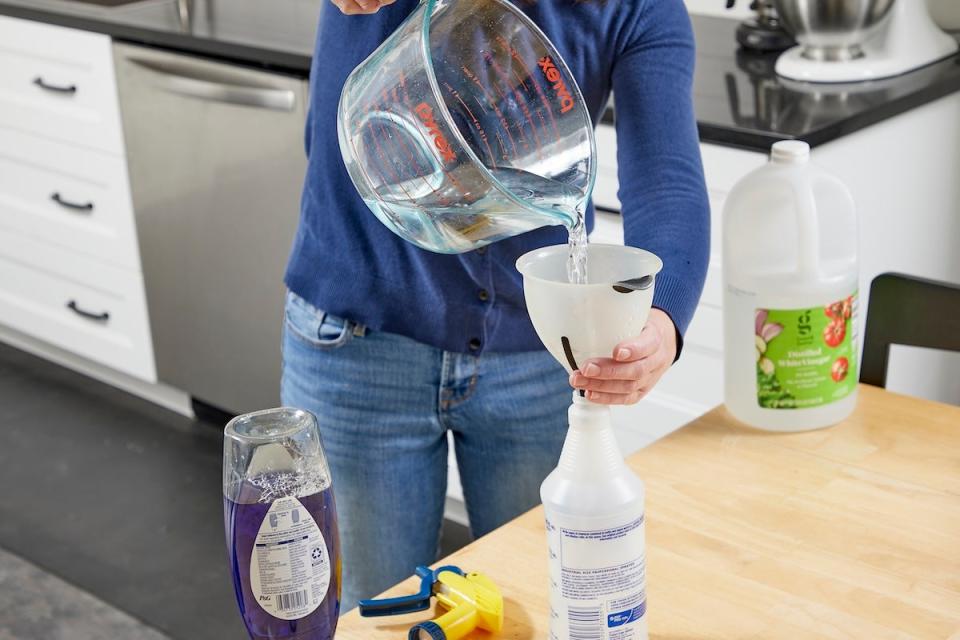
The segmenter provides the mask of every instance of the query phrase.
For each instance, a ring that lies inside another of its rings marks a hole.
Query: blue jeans
[[[539,503],[539,485],[557,463],[566,429],[571,392],[564,369],[545,351],[470,355],[447,352],[396,334],[370,331],[352,321],[326,314],[291,293],[287,299],[283,346],[282,404],[306,409],[316,414],[332,474],[343,551],[343,612],[354,607],[359,599],[372,597],[412,574],[416,564],[432,564],[437,558],[446,492],[449,430],[452,434],[472,535],[481,536]]]

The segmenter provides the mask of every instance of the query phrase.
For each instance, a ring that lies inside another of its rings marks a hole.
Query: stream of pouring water
[[[584,212],[582,206],[578,206],[576,210],[576,221],[569,231],[569,248],[567,266],[568,282],[575,284],[586,284],[588,280],[587,266],[588,248],[588,242]]]

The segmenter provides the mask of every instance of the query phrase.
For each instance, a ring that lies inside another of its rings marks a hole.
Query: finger
[[[355,15],[360,13],[363,9],[353,0],[334,0],[334,4],[340,9],[343,14],[348,15]]]
[[[662,338],[659,332],[648,325],[641,332],[640,336],[623,341],[616,346],[613,351],[613,358],[618,361],[623,362],[627,362],[641,359],[652,355],[658,351],[662,345]]]
[[[394,3],[396,0],[354,0],[357,2],[363,7],[366,14],[375,14],[383,7]]]
[[[603,380],[587,378],[579,374],[575,373],[571,376],[571,386],[578,389],[611,393],[617,393],[628,394],[640,390],[643,386],[641,380]]]
[[[354,15],[375,13],[380,8],[377,6],[371,10],[364,7],[360,2],[365,2],[368,0],[332,0],[335,5],[346,15]]]
[[[586,392],[586,398],[591,401],[599,404],[616,405],[625,405],[634,404],[644,397],[647,392],[643,390],[632,392],[628,394],[612,393],[608,393],[596,391],[590,391]]]
[[[586,362],[579,370],[580,374],[587,378],[611,380],[636,380],[641,378],[650,371],[654,363],[643,360],[625,363],[620,363],[608,358],[598,358]]]

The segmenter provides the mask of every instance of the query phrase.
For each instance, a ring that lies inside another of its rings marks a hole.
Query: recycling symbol
[[[319,560],[322,556],[322,552],[320,548],[318,547],[314,547],[311,553],[312,558],[315,560]]]

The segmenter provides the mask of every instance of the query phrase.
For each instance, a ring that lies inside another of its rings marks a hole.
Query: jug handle
[[[799,271],[806,276],[819,277],[820,273],[819,263],[820,251],[820,220],[815,199],[815,190],[820,187],[831,188],[839,192],[850,210],[855,209],[855,203],[850,192],[840,180],[829,174],[818,172],[811,175],[805,176],[803,181],[799,184],[791,183],[798,205],[798,229],[801,245],[799,256]]]
[[[820,250],[818,213],[813,191],[814,183],[819,180],[815,177],[804,176],[803,180],[798,184],[792,181],[788,181],[796,199],[797,207],[797,227],[800,243],[798,271],[805,277],[812,278],[819,278],[819,258]]]
[[[371,111],[364,115],[360,123],[360,127],[366,126],[367,122],[375,117],[386,120],[405,130],[409,139],[419,147],[419,151],[430,161],[434,176],[440,174],[444,171],[442,166],[431,148],[424,146],[423,142],[424,136],[417,126],[408,120],[396,114],[386,111]]]

